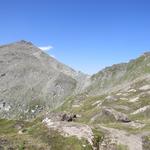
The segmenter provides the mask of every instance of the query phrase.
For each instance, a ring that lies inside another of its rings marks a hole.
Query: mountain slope
[[[150,98],[149,100],[150,92],[150,53],[146,53],[134,60],[133,60],[128,63],[114,65],[110,67],[108,67],[94,75],[90,79],[90,85],[79,94],[75,95],[71,97],[66,101],[64,103],[60,108],[60,110],[66,110],[78,113],[79,112],[84,116],[82,119],[87,122],[94,121],[98,117],[105,117],[105,113],[111,114],[109,116],[113,117],[112,121],[108,119],[110,122],[116,120],[117,116],[121,116],[120,112],[126,114],[132,118],[140,119],[149,118],[148,111],[149,113]],[[102,119],[98,121],[103,122]],[[121,115],[126,117],[123,114]]]
[[[78,72],[59,62],[46,54],[29,42],[23,41],[7,45],[0,46],[0,118],[5,118],[0,120],[0,144],[7,149],[10,145],[15,148],[21,147],[18,143],[22,146],[31,149],[32,145],[36,150],[41,148],[46,149],[64,149],[83,150],[87,149],[92,150],[149,150],[150,136],[150,62],[150,53],[146,53],[134,60],[132,60],[127,63],[118,64],[108,67],[97,73],[91,76]],[[6,120],[6,118],[10,119],[28,119],[29,122],[23,121]],[[38,140],[39,145],[35,146]],[[3,143],[4,139],[7,143]],[[36,118],[31,120],[34,116]]]
[[[108,67],[94,75],[89,79],[90,85],[79,94],[73,96],[68,98],[59,109],[55,110],[58,112],[65,112],[75,114],[79,116],[76,121],[77,122],[85,124],[85,123],[99,130],[105,129],[103,141],[99,145],[98,150],[104,149],[107,150],[116,150],[120,149],[131,150],[149,150],[150,123],[150,60],[150,53],[146,53],[134,60],[133,60],[128,63],[114,65],[110,67]],[[117,145],[118,143],[121,144],[120,148],[113,148],[113,145]]]
[[[70,68],[63,64],[62,64],[55,59],[49,56],[29,42],[24,41],[20,41],[9,45],[0,46],[0,117],[19,117],[21,114],[25,116],[29,114],[35,115],[44,109],[51,109],[61,104],[66,97],[72,94],[76,87],[79,73]],[[79,76],[84,76],[83,74]]]
[[[87,89],[88,93],[95,95],[102,93],[109,92],[129,87],[131,83],[132,82],[136,79],[145,78],[143,77],[149,76],[150,70],[150,53],[146,53],[134,60],[132,60],[128,63],[116,64],[110,67],[107,67],[101,71],[95,74],[91,77],[91,83],[89,87]]]

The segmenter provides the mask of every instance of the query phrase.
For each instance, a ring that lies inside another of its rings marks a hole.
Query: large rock
[[[106,116],[115,118],[116,121],[125,122],[130,122],[131,121],[126,114],[119,112],[111,108],[104,107],[103,109],[102,107],[102,115],[106,115]]]

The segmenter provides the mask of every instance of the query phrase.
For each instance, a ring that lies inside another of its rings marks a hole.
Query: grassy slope
[[[149,121],[149,111],[144,112],[136,115],[131,115],[132,112],[138,109],[147,105],[150,105],[150,102],[149,95],[146,95],[139,98],[139,101],[130,103],[129,100],[135,97],[140,94],[141,94],[141,91],[136,90],[138,91],[131,93],[128,94],[130,95],[117,97],[116,94],[118,93],[112,93],[113,96],[116,96],[116,99],[111,101],[104,99],[109,95],[93,96],[83,96],[83,93],[82,95],[82,99],[77,103],[82,104],[77,107],[73,107],[73,106],[79,98],[80,96],[71,97],[60,107],[55,111],[64,111],[71,112],[77,114],[79,114],[81,117],[76,120],[77,122],[86,123],[91,125],[98,124],[102,124],[107,126],[116,128],[132,132],[137,132],[148,131],[150,130],[149,127],[150,122]],[[104,116],[99,117],[92,123],[91,124],[91,119],[98,114],[102,113],[101,112],[101,107],[103,107],[104,106],[113,108],[116,110],[123,113],[127,114],[129,118],[133,121],[139,120],[140,122],[145,124],[146,126],[140,129],[137,129],[133,127],[127,126],[126,125],[119,122],[117,122],[112,118],[102,115]],[[128,111],[124,109],[120,108],[116,108],[115,106],[124,106],[128,108],[130,109]],[[99,107],[98,104],[92,105],[97,102],[102,102],[102,103]],[[127,98],[127,100],[121,100],[120,97]],[[136,87],[138,90],[139,86],[137,84]]]
[[[79,140],[75,137],[64,137],[60,135],[57,131],[49,130],[39,121],[28,122],[20,121],[13,121],[1,119],[0,122],[0,146],[6,149],[12,148],[16,150],[17,149],[22,150],[26,149],[33,150],[51,150],[49,149],[56,150],[86,150],[90,150],[92,149],[88,142],[83,139],[84,140]],[[22,126],[22,129],[20,129],[24,132],[21,134],[17,133],[19,132],[19,129],[15,126]],[[83,147],[83,145],[86,145],[86,147]]]

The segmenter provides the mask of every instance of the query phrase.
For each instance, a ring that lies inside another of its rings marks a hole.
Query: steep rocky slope
[[[9,45],[0,46],[0,116],[3,117],[8,118],[12,117],[16,118],[21,117],[26,117],[26,116],[30,117],[34,116],[43,110],[48,109],[52,109],[59,105],[64,101],[66,97],[72,94],[76,90],[74,89],[80,90],[80,85],[78,81],[79,80],[86,76],[85,75],[77,72],[65,65],[59,62],[55,59],[46,54],[41,50],[29,42],[24,41],[20,41]]]

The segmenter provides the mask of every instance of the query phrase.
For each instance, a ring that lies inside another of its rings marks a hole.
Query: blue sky
[[[76,69],[89,74],[95,73],[106,66],[122,62],[126,62],[129,60],[137,57],[146,51],[149,51],[150,47],[150,0],[0,0],[0,44],[5,44],[23,39],[28,41],[32,41],[36,46],[51,46],[53,47],[48,53],[55,56],[60,61]]]

